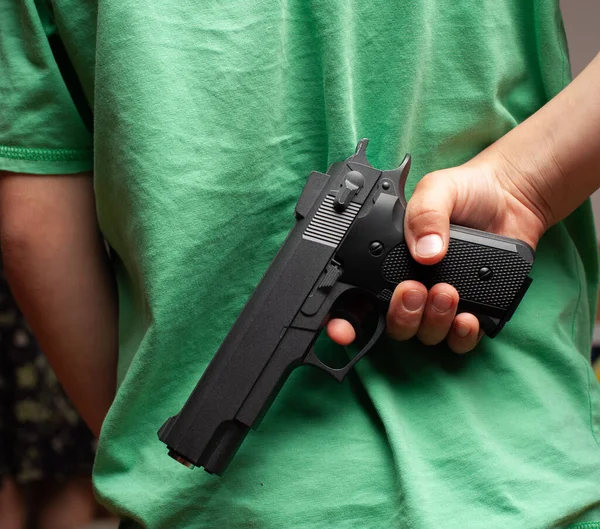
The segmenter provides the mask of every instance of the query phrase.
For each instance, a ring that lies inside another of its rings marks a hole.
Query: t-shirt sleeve
[[[93,162],[92,147],[92,136],[83,123],[64,80],[52,50],[49,39],[55,37],[56,28],[53,23],[50,10],[39,0],[11,0],[0,2],[0,170],[37,174],[70,174],[90,170]]]

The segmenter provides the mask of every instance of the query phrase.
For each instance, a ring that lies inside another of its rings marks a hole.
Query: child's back
[[[600,521],[600,513],[589,510],[598,503],[599,449],[594,432],[599,394],[587,362],[596,282],[595,240],[588,205],[546,234],[538,246],[533,285],[512,321],[495,340],[483,339],[478,354],[457,360],[442,348],[432,351],[415,342],[383,344],[341,387],[317,371],[302,369],[293,374],[257,431],[250,434],[223,479],[188,470],[171,459],[155,434],[166,418],[179,410],[292,225],[294,206],[309,172],[349,156],[358,138],[371,137],[370,158],[374,166],[390,169],[409,150],[414,159],[410,187],[428,171],[465,162],[539,108],[569,81],[569,67],[558,9],[553,2],[407,2],[191,2],[56,2],[53,18],[42,9],[41,20],[32,4],[3,8],[21,32],[0,37],[7,75],[25,72],[15,83],[23,89],[1,102],[0,170],[55,173],[94,169],[99,223],[113,251],[120,296],[119,391],[102,430],[95,470],[97,493],[127,521],[124,527],[179,528],[383,527],[454,528],[504,527],[528,529],[585,519]],[[94,115],[94,135],[87,134],[56,67],[46,36],[58,30]]]

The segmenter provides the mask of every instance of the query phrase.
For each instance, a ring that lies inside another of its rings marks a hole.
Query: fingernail
[[[470,332],[470,328],[468,325],[458,322],[455,326],[455,331],[458,336],[463,338],[467,336]]]
[[[443,240],[439,235],[435,234],[431,234],[423,237],[417,240],[416,247],[416,252],[418,256],[426,258],[433,257],[440,253],[443,247]]]
[[[439,312],[443,313],[448,311],[451,307],[453,303],[453,299],[450,295],[443,293],[439,293],[434,296],[432,301],[434,309]]]
[[[420,309],[423,305],[426,297],[424,293],[419,290],[410,290],[402,294],[402,301],[404,308],[410,311],[416,311]]]

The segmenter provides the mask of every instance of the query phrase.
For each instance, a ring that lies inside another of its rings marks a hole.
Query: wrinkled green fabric
[[[585,520],[600,528],[599,389],[588,362],[597,286],[597,250],[589,203],[549,231],[539,244],[533,285],[513,319],[495,340],[484,339],[475,353],[457,358],[443,346],[428,349],[416,343],[383,342],[342,386],[316,370],[303,368],[294,372],[257,431],[250,434],[223,479],[187,469],[170,459],[155,433],[166,418],[179,410],[292,225],[293,209],[308,174],[350,155],[359,138],[370,137],[369,158],[375,167],[392,168],[408,150],[414,156],[409,189],[428,171],[463,163],[534,112],[569,81],[569,66],[559,10],[555,0],[368,1],[329,0],[161,2],[55,0],[53,15],[30,2],[2,1],[0,46],[0,168],[53,173],[59,166],[26,154],[28,149],[86,149],[89,141],[46,48],[45,35],[58,29],[94,113],[93,159],[100,224],[114,252],[120,292],[119,392],[102,431],[95,470],[95,486],[101,499],[124,518],[124,528],[348,528],[473,529],[483,527],[521,529],[565,527]],[[92,167],[84,154],[74,161]]]
[[[39,5],[39,12],[33,0],[22,1],[0,0],[0,168],[8,171],[38,173],[76,173],[90,168],[92,163],[92,140],[79,117],[57,67],[47,38],[56,32],[49,8],[44,5]]]

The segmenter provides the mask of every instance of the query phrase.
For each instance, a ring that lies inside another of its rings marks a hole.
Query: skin
[[[87,526],[95,519],[98,506],[94,497],[90,476],[74,476],[68,482],[59,484],[52,483],[43,488],[43,502],[37,513],[36,529],[80,529]]]
[[[0,526],[4,529],[25,529],[26,525],[26,510],[25,501],[22,492],[10,476],[5,476],[0,484]]]
[[[25,529],[33,525],[38,529],[69,529],[80,528],[94,520],[98,505],[93,494],[91,479],[89,476],[74,476],[65,483],[48,482],[44,483],[37,483],[29,486],[30,503],[32,494],[35,498],[34,504],[36,508],[34,514],[28,508],[27,495],[22,486],[17,485],[11,476],[4,476],[0,488],[0,528],[5,529]],[[35,518],[35,523],[28,523],[28,518]]]
[[[44,176],[4,173],[0,178],[0,237],[4,267],[12,292],[63,387],[94,434],[98,435],[105,416],[114,397],[116,385],[117,339],[117,311],[116,290],[106,251],[98,230],[91,174]]]
[[[600,54],[574,81],[541,109],[464,165],[427,174],[418,184],[408,204],[405,219],[406,240],[413,258],[423,264],[435,264],[443,258],[448,248],[450,222],[523,240],[535,249],[540,238],[548,228],[571,213],[600,186]],[[459,296],[454,288],[446,284],[437,284],[428,292],[423,285],[414,281],[407,281],[398,285],[391,300],[387,320],[389,335],[398,340],[406,340],[415,336],[426,345],[433,345],[445,340],[455,353],[466,353],[474,348],[481,336],[478,320],[470,313],[455,314]],[[355,339],[355,331],[345,320],[331,320],[327,327],[329,337],[345,346]]]

